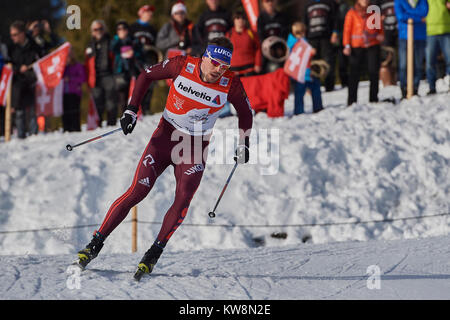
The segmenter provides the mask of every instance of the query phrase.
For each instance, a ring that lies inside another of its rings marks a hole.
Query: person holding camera
[[[184,3],[178,2],[172,6],[171,13],[171,18],[160,30],[157,36],[156,45],[160,50],[164,52],[166,56],[170,58],[176,55],[179,55],[191,54],[192,48],[192,32],[194,25],[187,17],[187,9]],[[175,50],[178,54],[170,54],[170,50]]]

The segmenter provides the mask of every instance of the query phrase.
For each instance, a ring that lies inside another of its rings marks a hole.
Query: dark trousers
[[[337,57],[339,69],[339,79],[340,77],[342,87],[347,87],[348,85],[349,69],[348,71],[349,63],[349,57],[343,54],[343,48],[344,47],[340,46],[337,49]]]
[[[118,115],[117,102],[117,96],[115,86],[115,81],[113,75],[108,76],[97,77],[96,82],[96,86],[92,90],[93,97],[96,105],[97,110],[100,120],[99,126],[101,126],[101,122],[103,119],[103,114],[106,110],[107,118],[106,116],[108,126],[112,126],[116,125]]]
[[[357,102],[357,94],[360,77],[362,73],[361,71],[366,69],[368,70],[370,85],[369,102],[378,102],[379,79],[380,61],[380,54],[381,52],[379,44],[368,48],[352,48],[349,60],[350,70],[348,84],[348,106],[356,102]]]
[[[17,130],[18,138],[22,139],[26,138],[27,134],[38,134],[38,128],[35,107],[35,87],[30,85],[26,85],[21,83],[16,83],[13,81],[11,96],[11,102],[12,106],[15,110],[14,116],[15,118],[15,123]]]
[[[321,91],[320,87],[321,87],[320,79],[313,77],[311,81],[306,81],[305,83],[295,82],[295,87],[294,92],[295,96],[294,105],[294,115],[296,115],[304,113],[304,96],[307,88],[311,89],[311,93],[313,105],[313,113],[320,112],[323,108],[322,104]]]
[[[328,63],[330,67],[329,72],[326,77],[324,81],[324,86],[326,91],[330,91],[334,90],[335,80],[335,75],[336,77],[335,71],[337,52],[337,48],[330,43],[330,37],[323,37],[325,38],[308,39],[308,41],[312,47],[317,50],[316,56],[315,54],[314,59],[323,59]]]
[[[70,132],[77,131],[81,131],[80,124],[80,109],[81,97],[76,94],[64,94],[63,101],[63,116],[62,114],[63,130]]]

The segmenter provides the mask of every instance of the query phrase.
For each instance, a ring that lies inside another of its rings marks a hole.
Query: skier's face
[[[212,83],[216,82],[225,72],[230,66],[224,62],[220,61],[221,60],[203,56],[201,66],[202,78],[205,82]]]

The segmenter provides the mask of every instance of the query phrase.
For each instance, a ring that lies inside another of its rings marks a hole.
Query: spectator
[[[423,61],[425,57],[426,37],[426,29],[425,18],[428,12],[428,4],[427,0],[395,0],[394,4],[396,17],[398,21],[399,41],[398,49],[399,51],[399,77],[402,94],[402,97],[405,98],[407,93],[407,22],[409,18],[413,19],[414,25],[414,85],[414,95],[417,95],[419,84],[423,74]]]
[[[335,50],[337,50],[336,55],[337,56],[339,77],[343,88],[348,86],[348,76],[349,72],[348,67],[349,62],[348,60],[348,56],[344,55],[343,52],[342,38],[343,34],[343,28],[346,14],[350,8],[346,1],[342,0],[335,0],[336,4],[337,16],[337,30],[339,38],[338,43],[334,47]]]
[[[384,32],[384,37],[383,45],[391,47],[397,47],[398,41],[398,23],[395,12],[394,0],[379,0],[374,3],[379,6],[381,10],[381,16]]]
[[[33,39],[40,49],[40,55],[43,56],[47,55],[53,49],[57,47],[62,44],[62,40],[58,36],[57,34],[53,32],[49,23],[47,20],[38,20],[31,23],[28,28],[28,32],[29,36]]]
[[[381,16],[384,33],[384,40],[382,44],[380,74],[380,78],[384,86],[396,85],[396,72],[398,49],[398,36],[397,19],[395,13],[394,0],[379,0],[375,2],[381,9]]]
[[[233,16],[233,21],[234,27],[227,33],[227,37],[232,41],[234,49],[231,62],[231,66],[230,70],[235,72],[236,75],[241,76],[252,75],[260,73],[262,69],[262,61],[261,46],[258,35],[248,28],[245,13],[241,11],[237,11]]]
[[[223,8],[220,4],[220,0],[206,0],[207,8],[200,16],[194,29],[194,55],[202,55],[205,50],[207,42],[218,37],[224,37],[231,28],[232,26],[232,21],[230,12]]]
[[[133,76],[136,77],[140,72],[137,60],[141,54],[140,45],[139,43],[133,41],[129,33],[129,24],[125,21],[121,20],[116,25],[116,34],[111,42],[111,45],[114,56],[114,71],[115,87],[117,94],[119,108],[124,108],[128,101],[130,83]],[[119,111],[123,113],[124,109]]]
[[[62,118],[63,126],[63,130],[68,132],[81,131],[80,124],[81,124],[80,113],[80,107],[82,92],[82,85],[86,80],[86,75],[84,67],[81,63],[77,62],[73,51],[71,50],[68,57],[68,62],[64,72],[64,86],[63,109],[63,114]]]
[[[139,9],[138,14],[139,19],[130,26],[130,33],[133,39],[140,43],[142,52],[140,59],[138,59],[142,71],[146,65],[153,65],[157,63],[161,60],[161,54],[156,47],[157,30],[151,23],[155,9],[154,5],[144,5]],[[142,101],[142,107],[144,115],[151,114],[151,107],[150,105],[155,85],[154,81],[149,87]]]
[[[348,12],[346,16],[344,25],[343,42],[344,47],[343,51],[345,55],[349,56],[350,71],[348,87],[348,100],[347,102],[349,106],[357,101],[357,97],[358,85],[361,71],[364,67],[364,63],[367,63],[370,83],[369,102],[378,102],[380,59],[381,50],[380,45],[384,38],[383,28],[372,28],[367,22],[370,16],[367,12],[367,8],[369,4],[369,0],[357,0],[354,6]]]
[[[338,31],[339,29],[337,16],[336,3],[334,0],[308,0],[305,7],[304,19],[307,29],[307,38],[312,47],[317,50],[317,59],[324,59],[330,66],[330,70],[324,82],[326,91],[330,91],[334,90],[335,80],[335,67],[337,50],[332,46],[339,46],[339,40]]]
[[[440,0],[428,0],[429,4],[429,11],[426,20],[427,35],[426,54],[426,70],[427,80],[429,84],[429,90],[428,94],[436,94],[436,64],[439,47],[445,59],[446,66],[445,68],[446,74],[449,78],[448,85],[450,89],[450,1]]]
[[[87,79],[89,87],[92,89],[92,93],[96,106],[99,117],[99,126],[102,125],[103,114],[106,110],[107,116],[107,125],[116,125],[118,112],[117,108],[115,87],[113,73],[114,54],[111,50],[110,37],[107,31],[104,21],[100,20],[94,20],[91,25],[91,32],[92,38],[86,50],[86,59],[85,64],[87,72]]]
[[[294,115],[303,114],[304,112],[304,96],[307,88],[311,91],[312,100],[313,104],[313,113],[316,113],[324,109],[323,108],[321,94],[321,85],[320,78],[316,77],[311,74],[311,69],[308,67],[305,73],[305,83],[298,82],[294,80]],[[288,37],[288,46],[290,51],[300,39],[307,40],[305,39],[306,33],[306,25],[301,22],[297,21],[293,23],[291,29],[292,33]],[[316,51],[315,49],[312,49],[312,56],[314,56]]]
[[[0,75],[1,75],[5,61],[10,60],[8,59],[7,48],[2,41],[1,37],[0,39]],[[4,136],[5,127],[4,129],[5,115],[5,106],[0,105],[0,136]]]
[[[16,21],[10,27],[10,33],[12,44],[8,50],[13,67],[12,93],[11,99],[12,107],[15,112],[15,121],[19,139],[25,139],[27,134],[38,134],[38,128],[36,120],[35,105],[35,92],[36,76],[32,68],[32,64],[40,58],[40,49],[33,40],[26,33],[26,27],[24,22],[20,21]]]
[[[193,23],[187,18],[187,9],[183,2],[178,2],[171,7],[171,19],[159,30],[157,37],[157,47],[164,52],[167,56],[172,57],[168,51],[172,49],[183,54],[191,54],[192,52]]]
[[[278,1],[276,0],[262,0],[261,5],[261,11],[258,17],[257,22],[257,29],[259,38],[262,44],[268,37],[274,36],[286,39],[289,33],[288,29],[288,25],[287,18],[280,12],[276,8]],[[262,72],[267,73],[273,71],[278,68],[283,66],[285,62],[272,62],[266,57],[263,56],[263,63]]]
[[[238,76],[243,77],[258,74],[261,72],[262,61],[261,46],[258,36],[251,30],[248,27],[244,12],[238,11],[233,14],[233,27],[226,35],[230,40],[234,47],[230,71],[232,71]],[[227,102],[221,112],[219,117],[223,118],[232,115],[230,108],[230,104]]]

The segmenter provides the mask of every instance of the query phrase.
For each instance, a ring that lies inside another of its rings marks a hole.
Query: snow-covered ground
[[[346,108],[347,89],[323,94],[325,110],[319,113],[292,117],[293,96],[286,102],[286,118],[270,119],[263,112],[255,116],[252,140],[252,159],[250,164],[239,166],[216,212],[218,216],[213,220],[208,217],[232,167],[234,149],[230,135],[238,126],[235,116],[218,120],[206,170],[183,225],[175,232],[155,273],[161,294],[153,298],[179,299],[184,298],[214,299],[239,298],[303,299],[314,298],[450,298],[448,253],[449,214],[413,220],[408,218],[450,213],[450,95],[440,79],[437,95],[425,96],[426,84],[419,89],[422,96],[398,103],[367,103],[368,83],[360,83],[359,104]],[[64,291],[67,265],[75,258],[74,254],[88,243],[94,230],[100,225],[111,203],[128,188],[141,155],[161,116],[155,114],[140,121],[132,135],[124,136],[118,133],[69,152],[64,147],[112,130],[108,128],[72,134],[56,132],[0,144],[0,264],[3,272],[0,288],[0,298],[145,298],[127,290],[127,286],[139,288],[128,280],[137,262],[156,236],[165,213],[173,201],[175,183],[171,167],[160,177],[150,194],[138,205],[138,219],[145,222],[138,225],[138,254],[129,255],[131,244],[130,216],[111,234],[93,268],[98,269],[82,275],[82,286],[101,286],[100,280],[106,280],[103,289],[113,296],[106,296],[95,290],[84,295],[79,291]],[[366,267],[378,264],[382,275],[382,290],[366,290]],[[381,89],[380,97],[401,96],[398,87]],[[29,232],[9,232],[57,227],[66,228]],[[184,285],[177,287],[171,280],[185,278]],[[306,96],[306,110],[311,108],[311,99]],[[28,275],[23,268],[40,270]],[[271,234],[285,234],[285,238],[273,238]],[[297,281],[299,286],[288,288],[287,284]],[[365,222],[395,219],[391,222]]]
[[[346,242],[323,244],[291,245],[279,247],[236,249],[206,249],[198,251],[165,252],[150,277],[144,277],[138,284],[133,278],[133,274],[142,254],[106,254],[94,260],[82,274],[77,267],[67,265],[74,255],[35,256],[4,256],[0,258],[0,299],[132,299],[235,300],[257,300],[344,299],[450,299],[450,236],[409,240]]]

